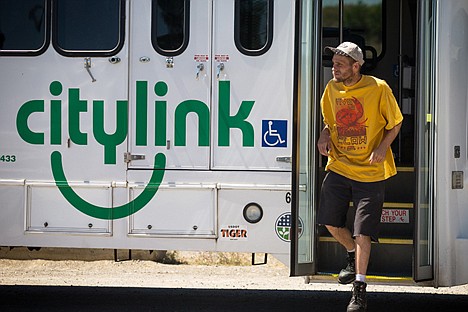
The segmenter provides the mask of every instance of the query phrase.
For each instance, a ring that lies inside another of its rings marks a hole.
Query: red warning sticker
[[[209,60],[209,56],[205,54],[198,54],[194,55],[194,60],[197,62],[207,62]]]
[[[229,55],[225,54],[216,54],[215,57],[215,61],[218,62],[225,62],[229,61]]]

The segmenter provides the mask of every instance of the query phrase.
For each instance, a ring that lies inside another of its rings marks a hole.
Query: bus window
[[[182,54],[188,45],[189,37],[189,18],[190,0],[152,0],[152,43],[155,50],[160,54],[166,56],[174,56]]]
[[[53,45],[60,54],[68,56],[91,56],[95,55],[100,56],[106,56],[113,55],[121,49],[124,39],[124,0],[62,0],[58,1],[54,1],[53,14],[54,19],[53,36]]]
[[[240,52],[246,55],[257,56],[266,53],[272,44],[273,36],[273,0],[236,0],[235,5],[235,42],[236,46]]]
[[[323,34],[324,46],[337,46],[340,42],[340,35],[342,36],[341,41],[351,41],[359,45],[365,54],[366,66],[376,61],[384,52],[383,40],[384,36],[384,31],[382,23],[383,17],[382,0],[324,0],[322,9],[323,17]],[[342,16],[342,21],[339,17]]]
[[[46,22],[48,14],[47,13],[47,0],[25,0],[21,1],[13,0],[2,0],[0,3],[0,55],[39,55],[46,47],[47,39]]]

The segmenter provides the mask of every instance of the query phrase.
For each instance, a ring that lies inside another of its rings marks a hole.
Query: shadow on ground
[[[351,293],[334,291],[248,290],[167,288],[103,287],[47,286],[0,286],[0,311],[65,311],[69,312],[78,311],[110,311],[114,312],[123,311],[162,311],[167,312],[176,311],[180,312],[185,311],[249,312],[274,311],[318,311],[322,312],[333,311],[345,311]],[[368,311],[410,311],[414,312],[423,311],[467,311],[468,303],[468,295],[446,295],[426,294],[370,292],[368,296],[369,304]]]

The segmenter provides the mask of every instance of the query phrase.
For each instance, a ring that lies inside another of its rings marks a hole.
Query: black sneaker
[[[348,264],[346,268],[341,270],[338,276],[338,282],[341,284],[347,284],[352,283],[355,279],[356,274],[355,265],[355,253],[348,253],[347,258]]]
[[[353,284],[353,292],[352,297],[349,304],[347,308],[347,312],[363,312],[367,310],[367,306],[366,289],[367,284],[363,282],[355,281]]]

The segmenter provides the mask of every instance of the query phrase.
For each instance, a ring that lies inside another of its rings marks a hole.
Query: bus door
[[[324,53],[324,46],[335,46],[344,41],[352,41],[358,44],[365,54],[365,63],[361,72],[386,80],[392,89],[404,116],[404,121],[399,135],[392,145],[398,174],[387,181],[384,207],[381,219],[379,244],[373,244],[367,275],[420,280],[432,278],[432,247],[431,226],[433,188],[428,166],[431,158],[430,149],[432,137],[431,123],[425,116],[430,116],[431,108],[417,103],[426,103],[423,90],[430,90],[429,82],[420,82],[416,80],[428,55],[417,56],[418,38],[418,9],[422,10],[417,0],[399,1],[364,1],[328,0],[314,2],[319,8],[307,8],[309,4],[303,4],[302,17],[302,36],[313,32],[315,20],[306,15],[316,13],[315,18],[321,15],[322,24],[318,26],[318,35],[321,39],[321,44],[315,44],[310,35],[303,40],[301,63],[299,67],[300,91],[296,117],[299,122],[296,131],[298,145],[294,150],[296,156],[293,185],[296,232],[298,225],[307,220],[302,228],[309,228],[317,237],[310,236],[311,247],[300,242],[306,239],[300,231],[292,245],[292,255],[298,257],[294,261],[300,269],[301,252],[308,251],[311,256],[309,265],[303,265],[309,273],[333,275],[345,266],[346,250],[339,245],[326,229],[313,223],[318,204],[318,196],[325,173],[326,158],[319,155],[315,144],[323,127],[319,103],[321,94],[327,82],[332,78],[331,67],[331,56]],[[353,207],[350,206],[347,225],[351,229],[354,214]],[[371,22],[359,17],[363,13],[380,17]],[[314,68],[321,74],[317,77],[315,72],[307,72],[308,68]],[[309,89],[301,87],[308,78]],[[413,257],[422,263],[415,265]],[[427,12],[419,16],[427,18]],[[398,20],[387,16],[399,16]]]
[[[210,151],[211,95],[211,0],[194,1],[182,0],[145,0],[130,2],[129,31],[130,48],[129,57],[129,90],[130,95],[129,138],[128,150],[124,157],[128,167],[129,194],[131,201],[142,193],[148,182],[156,165],[163,166],[164,178],[155,197],[141,210],[129,217],[129,234],[139,235],[203,237],[215,237],[215,221],[216,185],[212,183],[203,183],[202,173],[209,169]],[[155,164],[157,153],[165,155],[165,164]]]
[[[292,106],[292,50],[283,48],[293,43],[293,1],[232,1],[145,0],[130,2],[130,45],[129,52],[130,92],[129,145],[125,158],[128,164],[128,178],[132,197],[141,192],[142,186],[149,178],[151,170],[139,169],[154,169],[153,158],[158,153],[164,154],[166,159],[164,183],[148,208],[134,215],[130,228],[132,233],[177,234],[211,237],[215,235],[215,219],[218,191],[221,170],[268,170],[285,171],[284,178],[290,173],[291,137],[290,125]],[[234,180],[227,174],[221,177],[226,181],[254,183],[243,175]],[[273,23],[274,18],[279,22],[273,37]],[[171,211],[162,209],[157,207],[171,207]],[[270,180],[260,184],[275,183]],[[175,220],[173,225],[166,220]]]
[[[162,151],[166,156],[166,169],[257,169],[290,170],[290,127],[292,88],[292,53],[284,55],[284,45],[292,44],[293,12],[291,1],[219,1],[146,1],[131,2],[130,93],[133,104],[131,108],[129,150],[128,156],[129,168],[152,168],[152,155]],[[278,26],[273,33],[274,20]]]
[[[130,90],[131,106],[129,148],[126,158],[130,168],[153,168],[153,160],[156,153],[161,152],[166,155],[166,169],[208,169],[210,156],[211,64],[211,6],[209,0],[187,1],[143,0],[130,2]]]
[[[292,85],[293,49],[284,48],[293,46],[294,1],[273,1],[269,0],[255,1],[222,1],[214,1],[213,36],[213,92],[214,96],[213,115],[213,152],[212,167],[216,170],[265,170],[290,171],[291,143]]]
[[[290,219],[290,197],[292,134],[292,94],[293,78],[295,1],[274,0],[213,0],[213,53],[212,57],[213,83],[213,146],[211,166],[213,173],[219,176],[218,206],[220,227],[237,225],[248,230],[249,240],[237,245],[236,250],[254,251],[267,250],[289,263]],[[241,210],[253,203],[262,208],[264,218],[258,223],[241,219]],[[235,245],[220,236],[218,247],[233,249]]]

